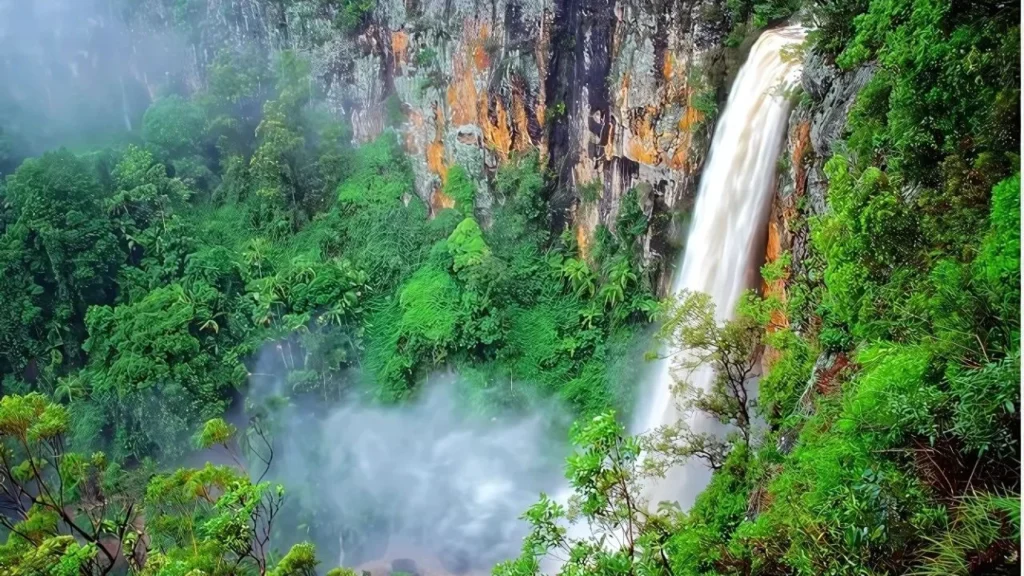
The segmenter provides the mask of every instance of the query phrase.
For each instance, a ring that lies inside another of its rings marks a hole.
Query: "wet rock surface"
[[[810,213],[815,215],[823,213],[826,207],[827,186],[823,171],[824,162],[834,153],[833,145],[843,138],[847,119],[860,89],[869,82],[874,73],[874,66],[865,66],[850,72],[842,72],[833,65],[827,63],[820,54],[813,52],[808,56],[803,79],[803,86],[813,101],[809,114],[810,122],[809,141],[814,154],[810,159],[807,175],[808,206]]]

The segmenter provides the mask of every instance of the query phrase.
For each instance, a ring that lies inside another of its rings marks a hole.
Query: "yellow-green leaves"
[[[43,395],[34,392],[29,394],[4,396],[0,401],[0,436],[7,436],[22,441],[35,442],[51,439],[67,431],[68,417],[66,408],[52,403]]]
[[[216,418],[206,421],[196,439],[197,446],[201,449],[207,449],[217,445],[225,445],[233,439],[237,431],[235,427],[221,418]]]
[[[480,228],[475,219],[468,217],[462,220],[447,240],[448,250],[454,261],[453,267],[456,272],[479,265],[490,255],[490,250],[485,242]]]
[[[319,563],[316,557],[316,552],[314,544],[305,542],[294,545],[270,572],[270,576],[315,576],[316,572],[315,568]]]

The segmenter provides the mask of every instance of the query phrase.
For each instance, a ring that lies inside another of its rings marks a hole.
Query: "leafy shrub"
[[[373,11],[376,5],[376,0],[333,0],[337,3],[335,21],[335,25],[343,31],[351,33],[358,30],[367,22]]]
[[[616,222],[616,233],[624,247],[631,248],[636,240],[646,232],[648,225],[648,219],[644,212],[639,200],[639,190],[631,189],[622,198]]]
[[[435,351],[435,361],[443,358],[445,348],[455,340],[458,326],[458,307],[460,296],[458,287],[452,278],[444,271],[429,267],[423,267],[413,275],[401,290],[399,300],[403,312],[400,325],[402,332],[409,340],[411,346],[423,345]]]
[[[490,255],[490,250],[484,241],[481,229],[473,218],[465,218],[455,229],[447,240],[447,247],[454,260],[454,270],[458,272],[463,269],[478,266]]]
[[[156,101],[147,110],[143,118],[142,135],[145,143],[155,149],[162,158],[174,160],[192,157],[200,153],[200,148],[206,127],[206,118],[203,110],[195,104],[177,95],[172,95]]]
[[[454,200],[456,208],[466,214],[471,215],[473,211],[477,192],[476,185],[469,176],[465,169],[458,165],[454,165],[449,169],[446,182],[442,190],[444,194]]]
[[[437,51],[428,46],[422,48],[417,52],[415,60],[418,67],[427,67],[431,66],[435,63],[437,56]]]

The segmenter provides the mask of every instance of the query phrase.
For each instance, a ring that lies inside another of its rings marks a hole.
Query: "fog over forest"
[[[1,0],[0,5],[0,121],[8,154],[33,155],[60,145],[82,146],[107,137],[114,139],[138,128],[143,114],[165,79],[181,74],[185,46],[172,34],[151,34],[128,26],[125,19],[130,3],[119,0]]]

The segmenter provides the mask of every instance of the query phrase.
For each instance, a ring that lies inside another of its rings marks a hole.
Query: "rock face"
[[[584,256],[598,224],[614,228],[622,195],[638,186],[645,213],[676,214],[691,197],[710,142],[717,102],[724,100],[725,60],[721,46],[729,26],[724,0],[380,0],[358,32],[341,32],[335,24],[342,3],[319,0],[294,0],[286,5],[266,0],[190,0],[195,24],[189,27],[187,84],[197,89],[217,47],[257,43],[269,49],[294,48],[308,54],[333,112],[350,119],[356,141],[368,141],[388,129],[395,129],[414,163],[417,193],[436,210],[453,204],[441,191],[450,167],[459,164],[479,185],[477,212],[485,221],[495,200],[488,192],[488,182],[500,165],[516,155],[537,149],[560,184],[550,204],[556,229],[574,226]],[[680,235],[678,219],[660,218],[661,225],[643,239],[647,261],[657,264],[672,247],[666,240]],[[150,19],[143,27],[154,28],[159,20],[170,26],[179,16],[158,0],[145,0]]]
[[[714,120],[708,117],[717,102],[725,68],[720,44],[727,28],[721,2],[685,0],[645,2],[635,0],[592,2],[569,0],[560,4],[556,15],[561,28],[557,31],[555,44],[572,48],[563,52],[555,49],[549,82],[552,105],[564,111],[567,121],[556,123],[552,130],[551,165],[567,192],[590,185],[596,189],[596,198],[556,197],[553,207],[575,224],[585,252],[586,239],[599,223],[613,228],[622,193],[640,184],[645,211],[668,213],[692,197],[698,175],[706,155]],[[647,241],[648,255],[653,257],[664,249]],[[679,235],[668,229],[668,237]]]
[[[874,66],[865,66],[853,72],[842,73],[836,68],[826,62],[820,54],[811,51],[807,59],[802,83],[803,87],[814,103],[811,107],[809,141],[814,154],[808,171],[808,204],[812,214],[822,214],[826,207],[825,199],[826,183],[822,167],[833,151],[833,145],[843,137],[847,119],[858,92],[874,75]]]
[[[793,260],[789,282],[799,278],[808,279],[808,243],[809,239],[808,218],[823,214],[827,208],[827,183],[823,169],[824,163],[834,152],[833,145],[843,138],[847,119],[858,92],[872,78],[874,67],[866,66],[851,72],[841,72],[816,52],[812,52],[806,57],[802,80],[802,87],[807,96],[794,110],[790,117],[787,142],[780,159],[775,196],[768,225],[768,243],[766,262],[773,262],[784,252],[789,251]],[[785,297],[787,280],[764,285],[763,291]],[[778,319],[786,324],[787,319]]]
[[[481,211],[485,218],[494,199],[487,193],[487,181],[498,167],[516,154],[538,149],[560,184],[551,204],[556,229],[573,225],[584,257],[597,225],[614,227],[621,197],[632,187],[641,187],[645,211],[670,213],[691,197],[710,139],[713,110],[725,72],[720,45],[727,27],[720,0],[555,0],[494,0],[490,2],[423,0],[416,4],[391,0],[378,8],[377,23],[366,33],[368,50],[356,60],[354,69],[364,71],[338,85],[358,87],[340,98],[348,102],[357,137],[372,138],[384,127],[382,104],[390,97],[400,100],[405,118],[397,127],[416,169],[418,194],[437,209],[451,204],[441,191],[450,165],[461,164],[478,183]],[[644,239],[648,260],[655,261],[668,248],[658,242],[678,231],[668,226]]]

